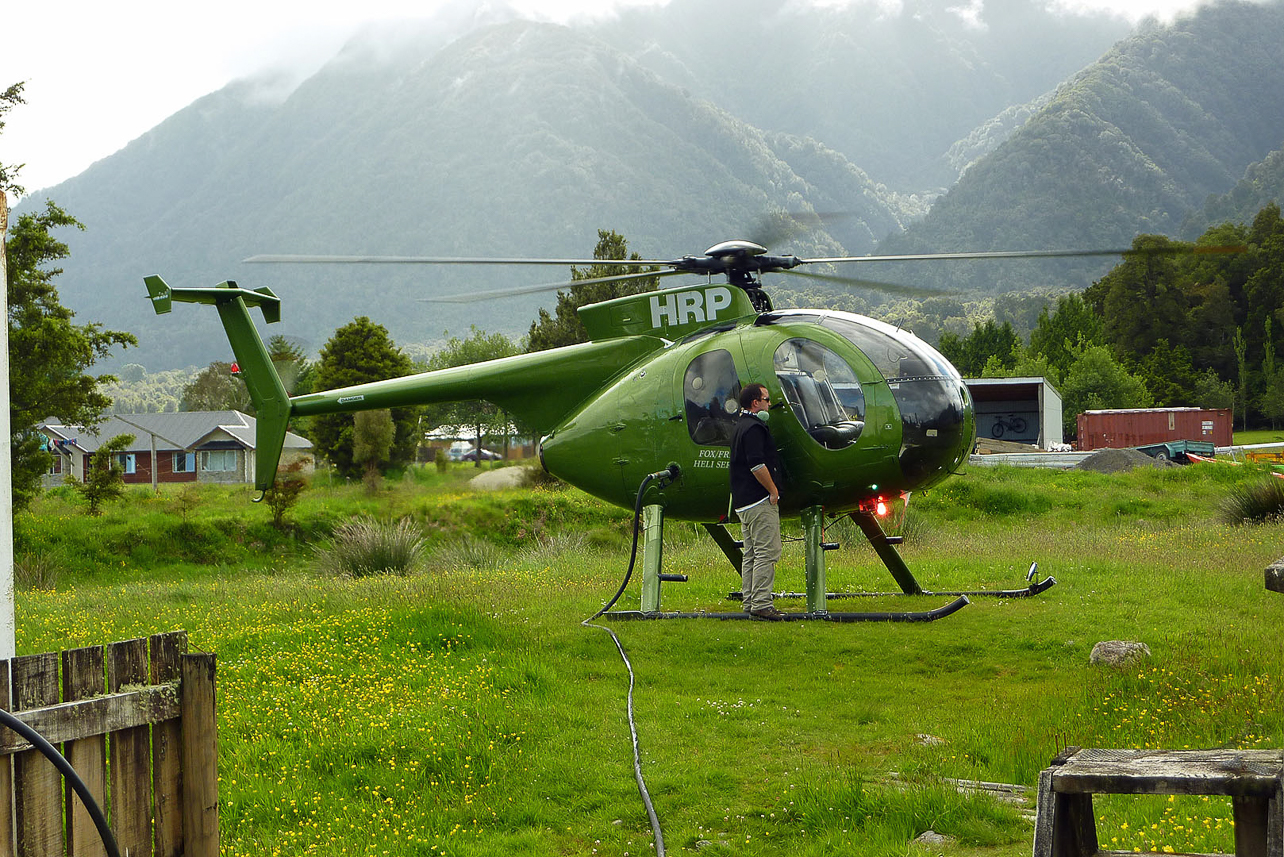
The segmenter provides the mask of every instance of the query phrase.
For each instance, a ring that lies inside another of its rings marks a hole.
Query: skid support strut
[[[646,505],[643,510],[643,566],[641,599],[640,608],[643,613],[654,613],[660,610],[661,573],[663,556],[663,507],[659,505]]]
[[[809,614],[827,614],[826,595],[825,561],[823,539],[823,509],[819,505],[802,509],[801,518],[804,527],[805,549],[805,574],[807,607]]]
[[[851,519],[858,524],[876,552],[905,594],[923,594],[924,591],[908,567],[884,532],[873,513],[863,510],[850,512]]]

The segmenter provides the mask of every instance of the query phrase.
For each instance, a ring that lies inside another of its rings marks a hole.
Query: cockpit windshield
[[[760,316],[758,324],[782,324],[800,322],[818,324],[843,337],[868,358],[885,380],[900,413],[902,425],[899,460],[903,471],[908,477],[927,479],[961,462],[971,441],[972,424],[969,394],[957,370],[934,349],[912,334],[875,320],[840,312],[784,311]],[[781,354],[797,340],[789,340],[777,351],[777,373],[788,397],[789,386],[781,369]],[[817,435],[812,425],[839,424],[827,416],[805,424],[811,434],[829,447],[830,442]],[[799,351],[799,362],[814,364],[818,361],[804,349]],[[806,373],[814,380],[815,372]]]

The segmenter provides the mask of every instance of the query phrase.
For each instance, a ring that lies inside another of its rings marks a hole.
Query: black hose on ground
[[[629,675],[629,685],[627,699],[627,713],[632,743],[635,777],[648,817],[653,832],[657,857],[664,857],[666,852],[661,826],[642,774],[637,730],[634,717],[633,700],[635,684],[635,676],[630,662],[619,638],[610,627],[592,624],[612,607],[625,591],[631,578],[636,562],[643,499],[652,482],[667,479],[671,481],[681,475],[678,466],[674,464],[665,470],[647,475],[640,485],[634,507],[632,547],[629,564],[622,583],[612,598],[592,616],[580,623],[585,627],[597,628],[608,633],[614,642]]]

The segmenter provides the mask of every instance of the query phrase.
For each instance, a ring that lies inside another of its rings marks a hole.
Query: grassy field
[[[463,486],[472,468],[417,472],[371,499],[351,487],[312,488],[281,534],[243,490],[207,489],[184,521],[174,496],[133,493],[101,519],[87,519],[75,499],[57,491],[15,522],[20,562],[43,570],[17,596],[19,652],[56,650],[181,628],[219,659],[220,782],[223,853],[230,855],[649,854],[655,845],[635,783],[625,705],[627,674],[607,633],[580,625],[615,591],[627,562],[628,515],[572,490],[543,489],[477,494]],[[1019,807],[955,791],[953,778],[1030,785],[1062,747],[1284,747],[1284,596],[1264,590],[1262,569],[1284,553],[1284,524],[1230,527],[1217,521],[1218,505],[1237,483],[1269,478],[1247,467],[1191,467],[1115,474],[978,468],[912,500],[903,554],[926,588],[1018,587],[1031,561],[1060,582],[1035,599],[979,599],[950,618],[924,625],[680,621],[614,623],[637,673],[636,711],[643,768],[670,853],[1011,855],[1030,853],[1032,798]],[[1122,850],[1234,851],[1227,800],[1099,798],[1102,844]],[[409,515],[423,526],[432,550],[425,574],[348,580],[321,577],[313,555],[336,524],[362,513],[388,519]],[[664,586],[665,609],[724,611],[738,579],[719,552],[691,526],[667,530],[666,570],[689,574],[691,582]],[[895,588],[857,532],[835,523],[826,534],[844,546],[826,557],[831,591]],[[1123,670],[1090,666],[1092,644],[1109,638],[1145,641],[1154,656]],[[789,541],[776,588],[802,590],[802,545]],[[875,597],[855,609],[929,609],[948,599]],[[910,841],[929,828],[951,839],[930,849]],[[619,607],[638,606],[636,580]]]

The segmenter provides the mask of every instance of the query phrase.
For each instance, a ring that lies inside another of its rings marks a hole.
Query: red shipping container
[[[1103,448],[1126,448],[1179,440],[1210,442],[1219,447],[1232,445],[1232,411],[1228,409],[1206,410],[1192,407],[1185,408],[1094,410],[1077,415],[1077,449],[1086,451]]]

